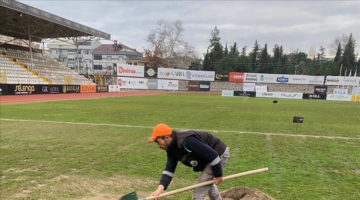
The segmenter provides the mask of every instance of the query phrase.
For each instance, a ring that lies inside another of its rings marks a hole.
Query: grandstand
[[[58,62],[45,54],[37,53],[33,53],[33,64],[31,69],[31,57],[29,52],[20,50],[0,48],[0,52],[1,56],[0,61],[0,70],[1,74],[6,77],[6,83],[13,84],[61,84],[59,85],[68,84],[94,84],[91,80],[86,78],[83,76],[78,74],[74,71],[62,65]]]
[[[6,35],[18,40],[25,40],[30,47],[33,41],[40,42],[50,38],[55,39],[63,38],[68,39],[81,37],[110,39],[110,35],[106,33],[96,30],[49,13],[27,5],[13,0],[0,1],[0,35]],[[40,50],[34,53],[33,48],[25,49],[15,45],[10,45],[6,43],[0,43],[0,83],[15,84],[57,84],[62,85],[66,84],[83,85],[96,84],[89,79],[68,68],[44,53],[45,52]]]

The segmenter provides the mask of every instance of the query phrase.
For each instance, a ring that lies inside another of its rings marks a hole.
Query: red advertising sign
[[[244,80],[244,73],[234,72],[230,72],[229,75],[229,81],[232,82],[243,82]]]

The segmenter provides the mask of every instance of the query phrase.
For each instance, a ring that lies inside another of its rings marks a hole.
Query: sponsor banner
[[[158,79],[148,79],[148,89],[157,90],[158,88]]]
[[[360,95],[360,87],[353,87],[352,92],[353,95],[358,95],[356,94]]]
[[[327,92],[327,86],[315,86],[314,90],[314,94],[319,94],[324,95],[325,94],[326,96]]]
[[[259,77],[259,74],[251,73],[245,73],[244,76],[244,81],[242,82],[257,82]]]
[[[97,85],[96,88],[96,92],[109,92],[108,85]]]
[[[109,92],[120,92],[120,86],[118,85],[109,85],[108,89],[109,87]]]
[[[158,78],[170,79],[183,80],[189,80],[208,81],[214,81],[215,77],[215,72],[211,71],[206,71],[186,70],[177,69],[163,68],[158,68]]]
[[[41,85],[37,85],[23,84],[9,84],[8,86],[9,94],[14,95],[25,95],[36,94],[40,94],[42,93],[42,89]]]
[[[327,76],[326,78],[325,85],[346,85],[351,86],[358,85],[360,81],[360,77],[353,77],[335,76]]]
[[[179,84],[180,83],[176,80],[158,80],[158,89],[161,90],[178,90]]]
[[[243,91],[250,91],[254,92],[255,90],[255,83],[244,83],[243,86]]]
[[[303,93],[290,93],[274,92],[265,92],[259,93],[261,92],[256,92],[256,97],[269,98],[276,98],[293,99],[303,99]]]
[[[226,90],[222,90],[222,96],[234,96],[234,91]]]
[[[244,73],[232,72],[230,72],[229,75],[229,81],[232,82],[244,82]]]
[[[267,98],[280,98],[280,94],[282,93],[276,92],[256,92],[256,97]]]
[[[199,84],[199,91],[210,91],[210,82],[208,81],[200,81]]]
[[[303,99],[315,99],[326,100],[326,96],[328,95],[325,94],[303,94]]]
[[[190,81],[188,82],[189,86],[188,84],[189,90],[190,91],[199,91],[200,87],[200,82],[198,81]]]
[[[81,85],[80,90],[81,93],[96,93],[96,85]]]
[[[157,70],[159,68],[151,67],[145,67],[145,77],[157,78],[157,73],[158,75]]]
[[[256,92],[250,91],[234,91],[234,96],[242,96],[251,97],[255,97],[256,96]]]
[[[323,85],[325,77],[323,76],[314,76],[296,75],[276,74],[258,74],[248,73],[253,77],[249,80],[245,80],[247,79],[245,78],[244,82],[254,82],[255,78],[255,74],[257,78],[257,82],[264,83],[279,83],[298,84],[314,84]],[[247,73],[246,76],[244,77],[247,77]]]
[[[344,95],[332,94],[328,94],[326,98],[326,100],[330,100],[341,101],[351,101],[352,95]]]
[[[138,66],[123,64],[118,64],[117,70],[117,74],[118,76],[133,77],[144,77],[144,66]]]
[[[135,89],[148,89],[148,80],[143,78],[134,78],[118,77],[118,83],[120,88]]]
[[[218,81],[229,81],[229,73],[216,73],[215,76],[215,80]]]
[[[8,95],[9,93],[9,88],[8,84],[0,84],[0,95]]]
[[[333,93],[333,94],[346,95],[348,94],[348,89],[334,88]]]
[[[281,93],[279,98],[292,99],[303,99],[303,93]]]
[[[352,95],[351,97],[351,101],[355,101],[356,98],[356,102],[360,102],[360,95]]]
[[[62,89],[63,85],[42,85],[42,89],[41,87],[42,93],[51,94],[58,94],[62,92]]]
[[[267,86],[266,85],[263,85],[259,86],[255,86],[255,90],[257,94],[258,93],[267,92],[268,90],[267,91]]]
[[[81,89],[80,91],[80,85],[63,85],[62,88],[62,93],[80,93]]]

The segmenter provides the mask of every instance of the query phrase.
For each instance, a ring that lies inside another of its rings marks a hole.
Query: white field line
[[[244,101],[245,101],[249,98],[248,97],[243,100]]]
[[[218,133],[227,133],[248,134],[254,134],[261,135],[274,136],[295,137],[300,137],[317,138],[332,139],[353,140],[360,140],[360,138],[354,138],[338,136],[326,136],[304,135],[287,134],[281,133],[271,133],[253,132],[239,131],[217,130],[210,130],[202,129],[200,130]],[[93,123],[71,122],[56,121],[36,120],[28,120],[14,119],[10,119],[0,118],[0,121],[4,121],[23,122],[29,122],[46,123],[65,124],[78,125],[99,126],[106,126],[119,127],[132,128],[136,128],[153,129],[153,127],[145,126],[130,125],[108,124]],[[175,130],[187,130],[189,129],[183,128],[172,128]],[[190,129],[193,130],[198,130],[196,129]]]

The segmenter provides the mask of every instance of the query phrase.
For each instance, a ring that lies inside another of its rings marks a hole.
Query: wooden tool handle
[[[190,186],[172,191],[164,193],[159,195],[159,198],[172,195],[178,193],[193,189],[208,185],[215,183],[213,182],[215,181],[211,180],[209,181],[208,181],[200,183]],[[260,169],[249,171],[231,175],[222,178],[225,180],[231,179],[243,176],[264,172],[268,171],[268,168],[264,168]],[[156,198],[154,196],[150,196],[140,200],[152,200]]]

